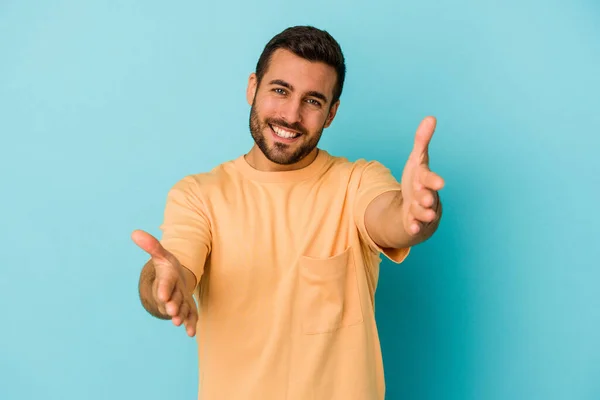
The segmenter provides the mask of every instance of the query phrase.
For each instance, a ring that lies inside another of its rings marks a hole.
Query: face
[[[251,105],[250,128],[253,139],[261,152],[271,163],[288,166],[298,164],[310,154],[314,152],[323,132],[332,122],[340,102],[331,105],[333,91],[337,76],[335,69],[323,63],[310,62],[286,50],[280,49],[273,53],[268,68],[259,86],[254,73],[250,77],[247,94],[248,101]]]

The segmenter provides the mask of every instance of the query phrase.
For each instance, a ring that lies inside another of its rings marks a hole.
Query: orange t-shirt
[[[368,203],[383,192],[400,189],[400,185],[387,168],[377,162],[358,161],[351,162],[320,149],[315,161],[303,169],[283,172],[264,172],[252,168],[243,156],[220,165],[211,171],[185,177],[170,190],[164,215],[162,244],[195,274],[199,282],[195,292],[199,308],[197,331],[199,366],[199,400],[383,400],[385,388],[382,358],[374,314],[374,298],[382,253],[396,263],[403,262],[410,249],[381,249],[368,235],[363,221]]]

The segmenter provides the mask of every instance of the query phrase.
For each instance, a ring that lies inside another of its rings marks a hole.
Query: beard
[[[300,123],[289,124],[282,120],[269,118],[261,121],[256,109],[255,101],[254,99],[250,112],[249,125],[252,137],[259,148],[266,158],[272,162],[281,165],[289,165],[294,164],[300,161],[309,154],[318,144],[325,126],[323,125],[320,130],[310,137],[307,130]],[[276,142],[270,148],[264,133],[271,131],[270,125],[276,125],[302,133],[300,139],[304,139],[302,142],[291,144]]]

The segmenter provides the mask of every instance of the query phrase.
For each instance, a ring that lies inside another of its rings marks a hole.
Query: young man
[[[384,399],[384,373],[374,313],[374,299],[381,253],[398,264],[408,255],[410,247],[431,237],[439,222],[442,208],[437,193],[445,183],[441,177],[429,170],[427,149],[434,130],[435,118],[425,118],[417,130],[414,147],[398,184],[387,168],[377,162],[352,162],[317,148],[323,129],[331,125],[339,106],[345,74],[345,62],[340,47],[328,33],[312,27],[292,27],[279,34],[267,44],[247,87],[247,99],[250,105],[250,130],[256,144],[249,152],[210,171],[189,176],[176,183],[168,195],[160,242],[144,231],[133,231],[133,241],[152,256],[141,272],[139,288],[142,304],[150,314],[184,326],[189,336],[197,335],[199,363],[199,400],[367,400]]]

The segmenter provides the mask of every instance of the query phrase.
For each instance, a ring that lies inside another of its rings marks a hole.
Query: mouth
[[[292,143],[299,138],[302,134],[298,132],[292,131],[275,125],[269,124],[273,135],[276,140],[286,143]]]

